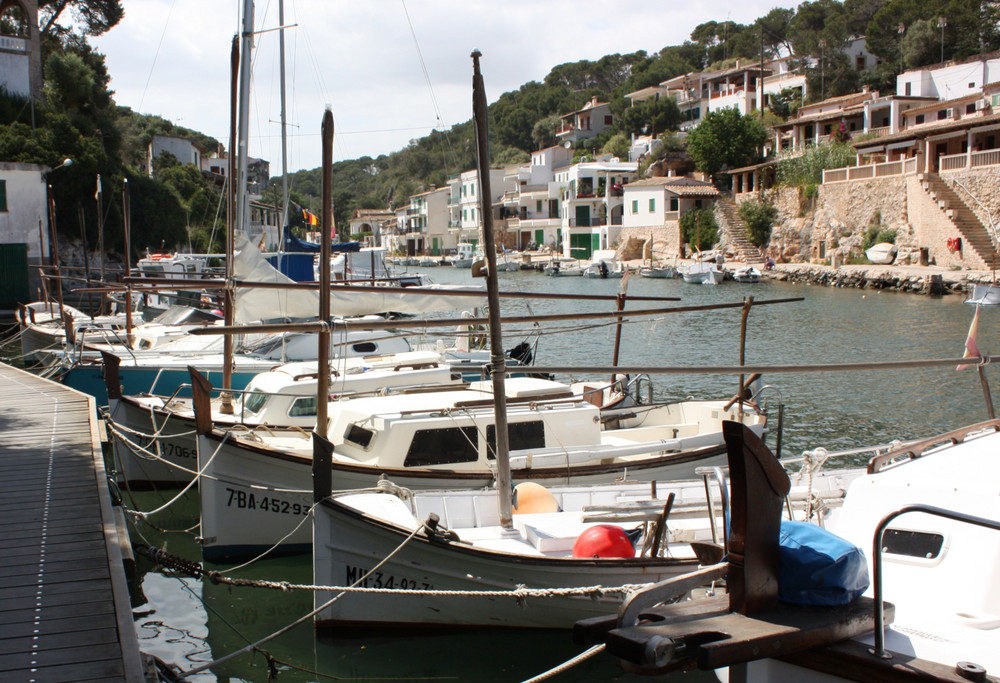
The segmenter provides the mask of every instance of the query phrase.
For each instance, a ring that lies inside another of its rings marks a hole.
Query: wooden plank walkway
[[[94,399],[61,385],[0,363],[0,681],[143,681],[142,666],[118,538],[114,522],[98,434]]]

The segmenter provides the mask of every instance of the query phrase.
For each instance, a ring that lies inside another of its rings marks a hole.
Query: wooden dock
[[[134,626],[121,551],[106,480],[93,398],[0,362],[0,681],[144,681],[137,634]]]

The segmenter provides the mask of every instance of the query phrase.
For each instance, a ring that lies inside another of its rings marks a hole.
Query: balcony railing
[[[889,135],[891,131],[891,127],[887,126],[882,127],[870,128],[864,133],[874,138],[882,137],[886,135]]]
[[[963,170],[969,168],[973,168],[996,165],[1000,165],[1000,149],[992,149],[983,151],[943,156],[939,157],[939,171],[944,171]]]
[[[828,169],[823,171],[823,184],[828,184],[865,179],[871,179],[896,175],[909,175],[917,173],[917,165],[915,157],[901,160],[861,166],[847,167],[836,169]]]
[[[28,42],[26,39],[8,36],[0,36],[0,49],[7,51],[26,53],[28,52]]]

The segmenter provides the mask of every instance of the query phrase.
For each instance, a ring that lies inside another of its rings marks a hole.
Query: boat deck
[[[143,677],[138,640],[133,622],[121,550],[110,503],[93,398],[0,362],[0,604],[0,679],[24,681],[142,681]]]

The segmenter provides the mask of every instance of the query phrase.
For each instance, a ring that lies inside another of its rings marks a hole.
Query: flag
[[[971,323],[965,344],[965,350],[963,358],[977,357],[981,356],[978,347],[977,340],[980,304],[977,303],[975,313]],[[956,367],[956,370],[961,370],[971,366],[971,364],[964,364]]]
[[[311,226],[315,226],[319,224],[318,217],[307,210],[306,209],[302,209],[303,220],[305,224]]]
[[[96,184],[95,199],[99,199],[102,191],[101,177],[99,173],[97,176]]]

